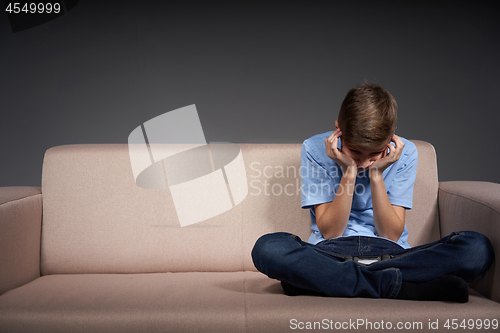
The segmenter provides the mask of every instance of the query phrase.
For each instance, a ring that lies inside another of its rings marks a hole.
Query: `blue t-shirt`
[[[317,227],[314,205],[331,202],[334,198],[339,187],[343,169],[326,154],[325,141],[333,132],[327,132],[311,137],[303,142],[301,156],[301,202],[302,208],[310,209],[312,234],[307,242],[315,244],[325,239]],[[408,209],[412,208],[413,189],[416,176],[418,153],[414,144],[406,139],[401,138],[405,145],[400,158],[383,172],[383,177],[389,199],[392,205],[402,206]],[[363,236],[378,237],[374,226],[373,209],[369,176],[368,171],[357,174],[349,220],[343,236]],[[407,242],[408,232],[405,224],[403,232],[397,243],[404,248],[411,248]],[[339,139],[337,147],[341,148],[341,140]]]

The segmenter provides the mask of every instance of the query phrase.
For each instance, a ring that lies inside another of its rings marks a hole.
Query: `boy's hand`
[[[355,176],[357,172],[357,165],[354,159],[346,155],[340,150],[338,148],[338,138],[342,136],[340,129],[336,129],[325,141],[326,152],[328,156],[338,164],[339,164],[345,174],[350,171]]]
[[[370,175],[375,174],[382,175],[383,171],[388,167],[398,160],[401,156],[404,146],[404,144],[400,137],[394,134],[392,138],[391,137],[391,142],[395,142],[395,147],[388,142],[387,148],[390,150],[388,154],[386,150],[384,153],[386,155],[382,158],[374,162],[370,167]]]

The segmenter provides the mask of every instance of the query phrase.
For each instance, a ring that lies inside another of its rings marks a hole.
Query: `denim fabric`
[[[399,292],[402,281],[415,282],[426,282],[447,275],[455,275],[469,283],[489,268],[493,261],[493,248],[489,240],[482,234],[470,231],[453,233],[437,241],[417,247],[406,249],[391,241],[379,237],[351,236],[325,240],[315,245],[302,241],[298,236],[282,232],[265,235],[258,239],[252,251],[252,258],[256,269],[268,276],[293,286],[329,296],[381,298],[395,298]],[[353,261],[345,261],[346,256],[380,256],[389,253],[390,259],[374,263],[368,266],[361,266]]]

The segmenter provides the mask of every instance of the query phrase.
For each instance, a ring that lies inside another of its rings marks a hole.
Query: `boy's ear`
[[[338,124],[338,120],[335,120],[335,129],[338,129],[339,128]]]

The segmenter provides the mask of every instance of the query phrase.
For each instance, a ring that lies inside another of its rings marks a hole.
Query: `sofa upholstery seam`
[[[244,309],[243,328],[243,332],[247,332],[248,318],[248,311],[247,304],[246,300],[247,300],[246,281],[246,271],[243,271],[243,295]]]

